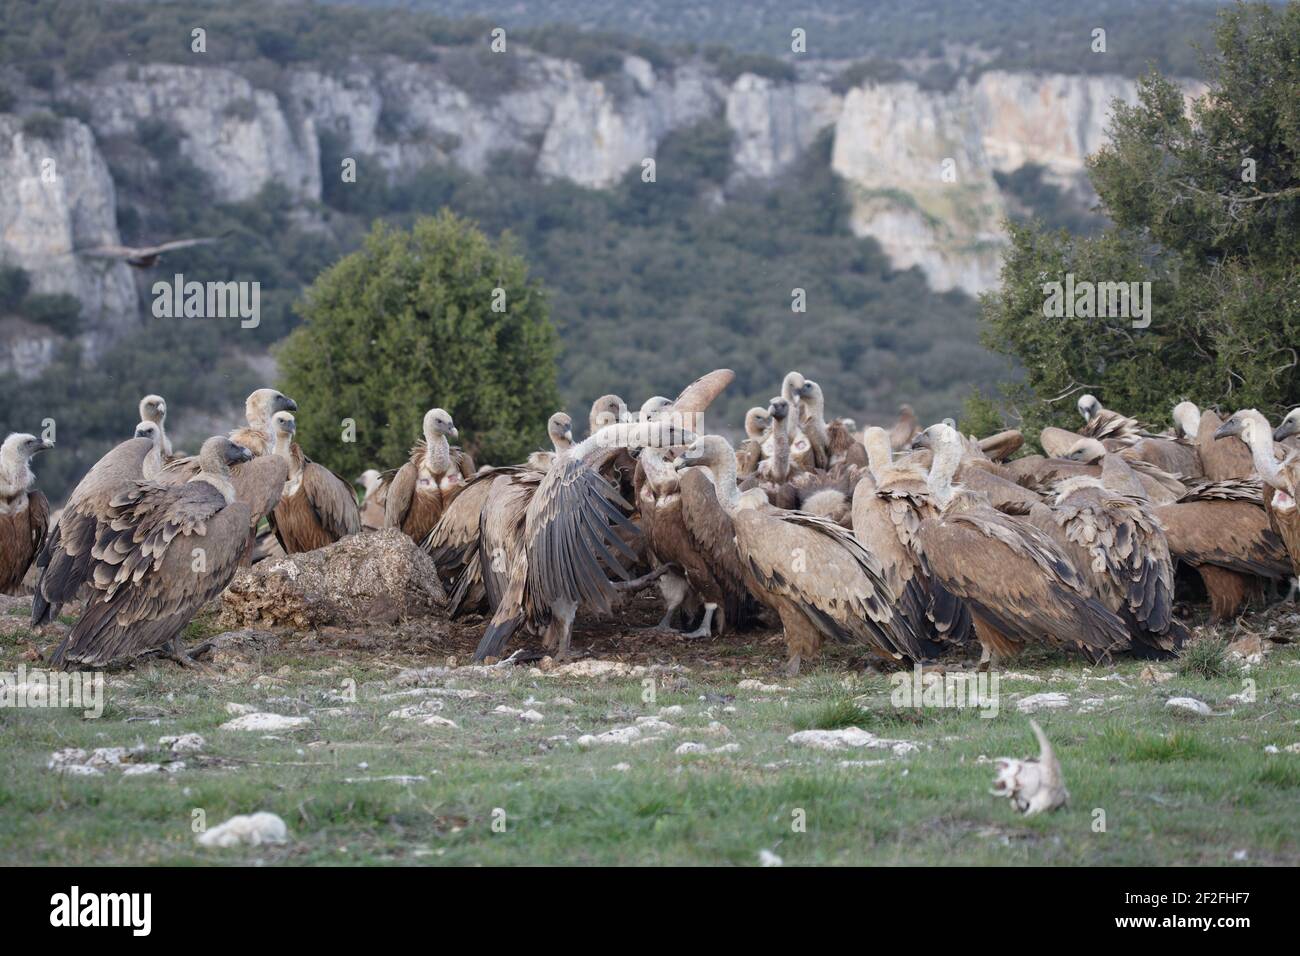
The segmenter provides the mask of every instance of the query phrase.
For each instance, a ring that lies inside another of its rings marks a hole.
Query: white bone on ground
[[[255,846],[266,844],[281,844],[287,842],[287,828],[284,822],[278,815],[268,812],[258,812],[250,815],[238,815],[199,835],[197,840],[202,846],[226,848],[243,844]]]

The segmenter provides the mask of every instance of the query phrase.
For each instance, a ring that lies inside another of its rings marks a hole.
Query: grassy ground
[[[783,649],[771,634],[681,646],[670,639],[589,624],[574,641],[603,661],[621,661],[629,673],[601,678],[560,676],[531,667],[441,669],[451,655],[463,661],[477,631],[433,623],[380,635],[247,634],[223,644],[204,673],[154,661],[107,675],[107,707],[99,720],[65,709],[0,709],[0,863],[142,863],[756,864],[763,849],[791,864],[1295,864],[1300,862],[1300,754],[1284,749],[1300,740],[1300,648],[1272,644],[1263,662],[1243,671],[1217,651],[1199,652],[1195,666],[1159,665],[1157,683],[1139,661],[1092,669],[1066,657],[1030,656],[1000,674],[999,716],[990,720],[969,709],[900,710],[891,705],[889,677],[863,672],[853,657],[840,652],[793,681],[779,676]],[[1067,695],[1068,706],[1035,713],[1058,751],[1072,800],[1061,812],[1025,820],[988,792],[996,756],[1027,756],[1037,750],[1018,700],[1050,691]],[[205,745],[175,773],[70,775],[46,768],[54,750],[144,745],[136,761],[168,761],[159,736],[199,733]],[[281,815],[291,832],[287,845],[213,850],[197,844],[193,821],[201,814],[209,826],[260,809]],[[851,726],[918,748],[823,751],[788,741],[797,730]],[[227,730],[228,703],[311,720],[302,729],[273,733]],[[30,660],[35,642],[15,607],[0,622],[0,671]],[[637,743],[583,745],[579,738],[639,724]],[[1298,617],[1288,611],[1246,621],[1246,627],[1296,633]],[[1170,709],[1167,698],[1193,696],[1213,708],[1211,717]],[[1255,682],[1255,702],[1233,701],[1247,678]],[[451,720],[456,727],[425,725],[429,714]],[[687,741],[704,746],[705,753],[677,753]],[[497,708],[537,712],[534,721]]]

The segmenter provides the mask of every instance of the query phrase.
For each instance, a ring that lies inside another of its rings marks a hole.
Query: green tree
[[[559,407],[555,379],[555,338],[544,293],[507,236],[494,246],[473,224],[445,210],[436,217],[420,217],[408,232],[377,223],[361,247],[316,278],[298,309],[303,321],[278,350],[284,388],[300,405],[298,438],[310,455],[349,477],[375,465],[391,467],[400,463],[421,434],[422,417],[430,407],[446,408],[456,420],[461,443],[486,463],[516,462],[545,442],[545,421]],[[356,422],[356,442],[341,441],[346,418]]]
[[[1079,391],[1096,391],[1106,404],[1152,422],[1167,422],[1173,404],[1182,398],[1234,408],[1252,406],[1274,415],[1300,402],[1296,347],[1300,331],[1300,2],[1281,8],[1245,3],[1223,13],[1216,31],[1217,57],[1208,61],[1210,92],[1187,107],[1181,88],[1155,73],[1141,81],[1135,105],[1115,104],[1108,145],[1089,160],[1091,177],[1113,226],[1092,239],[1045,232],[1040,226],[1013,226],[1000,290],[983,298],[984,343],[1017,359],[1025,370],[1024,381],[1006,392],[1032,434],[1043,424],[1070,422]],[[1078,281],[1151,281],[1153,299],[1150,328],[1136,330],[1128,319],[1048,319],[1043,314],[1046,282],[1064,282],[1068,272]]]

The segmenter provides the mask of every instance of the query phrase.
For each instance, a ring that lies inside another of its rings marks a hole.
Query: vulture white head
[[[285,456],[289,456],[296,429],[296,419],[290,411],[277,411],[272,417],[272,427],[275,438],[275,453]]]
[[[670,408],[673,404],[673,400],[660,396],[654,396],[644,402],[639,412],[639,421],[645,422],[650,420],[659,414]]]
[[[1089,421],[1102,411],[1102,406],[1099,400],[1094,396],[1090,394],[1084,394],[1077,400],[1077,408],[1085,421]]]
[[[150,420],[143,420],[137,424],[133,437],[136,438],[147,438],[154,444],[155,448],[159,447],[161,442],[161,433],[157,423]]]
[[[1193,439],[1198,435],[1201,415],[1200,409],[1193,403],[1189,401],[1180,401],[1173,409],[1172,415],[1176,436]]]
[[[139,404],[139,417],[142,422],[151,422],[161,424],[165,421],[167,410],[166,401],[160,396],[155,394],[145,395]]]
[[[857,427],[855,419],[846,417],[840,419],[842,426],[851,433],[855,433],[857,431]]]
[[[1038,758],[998,758],[995,762],[997,775],[990,793],[1008,798],[1016,810],[1027,816],[1057,809],[1068,802],[1069,795],[1065,786],[1061,768],[1050,743],[1036,721],[1031,719],[1030,724],[1039,745]]]
[[[806,380],[802,374],[796,371],[791,371],[784,378],[781,391],[781,396],[792,405],[797,404],[806,385]]]
[[[747,437],[757,440],[761,440],[772,422],[772,416],[767,408],[753,407],[747,411],[745,419],[745,430]]]
[[[379,485],[381,481],[381,473],[376,469],[367,469],[358,477],[357,481],[363,488],[366,496],[369,497]]]
[[[628,410],[626,404],[618,395],[608,394],[594,400],[589,415],[589,431],[593,435],[602,428],[628,420]]]
[[[1252,448],[1272,441],[1274,432],[1266,417],[1256,409],[1242,409],[1233,413],[1214,433],[1214,439],[1217,440],[1235,435]]]
[[[566,413],[558,412],[549,417],[547,429],[548,435],[556,451],[563,451],[573,446],[572,418]]]
[[[40,452],[54,447],[54,443],[27,433],[14,433],[7,436],[0,448],[0,479],[6,495],[13,495],[26,490],[34,478],[30,468],[30,459]]]
[[[954,427],[945,421],[930,426],[917,434],[910,445],[914,449],[930,449],[933,455],[931,467],[927,480],[931,492],[942,506],[952,499],[957,489],[951,482],[961,462],[964,446],[961,436]]]
[[[1273,434],[1274,441],[1281,442],[1288,438],[1300,433],[1300,407],[1290,410]]]
[[[1100,463],[1106,454],[1105,446],[1097,439],[1084,437],[1075,442],[1062,457],[1068,460],[1088,464],[1095,464]]]
[[[693,466],[700,466],[708,468],[716,474],[729,466],[734,474],[736,463],[734,450],[726,439],[717,435],[701,435],[695,437],[686,447],[684,454],[673,463],[678,470]]]
[[[443,409],[435,408],[428,411],[424,416],[422,428],[426,441],[432,444],[437,437],[445,438],[449,437],[454,438],[459,436],[451,415]]]
[[[264,388],[255,391],[247,398],[245,407],[246,419],[251,427],[266,432],[270,438],[274,437],[270,430],[271,417],[278,411],[298,411],[297,403],[277,390],[269,388]]]

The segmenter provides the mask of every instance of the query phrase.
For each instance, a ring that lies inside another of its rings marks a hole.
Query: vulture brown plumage
[[[252,452],[221,436],[207,440],[199,454],[200,473],[180,486],[140,480],[112,496],[95,526],[94,540],[71,556],[85,562],[90,595],[80,618],[51,655],[53,665],[69,668],[75,665],[101,667],[164,648],[179,662],[190,662],[179,646],[180,632],[199,608],[222,592],[236,573],[247,542],[252,509],[237,499],[229,477],[229,464],[252,460]]]
[[[0,448],[0,593],[11,593],[20,587],[47,534],[49,522],[49,504],[45,495],[34,487],[35,477],[31,469],[31,460],[34,455],[53,447],[53,442],[25,433],[15,433],[7,436]]]
[[[1096,662],[1129,647],[1129,637],[1124,622],[1095,598],[1077,569],[1051,538],[1028,522],[993,509],[988,501],[951,483],[963,454],[961,438],[951,427],[942,424],[929,427],[918,438],[918,443],[933,449],[933,461],[927,483],[940,512],[938,517],[924,519],[916,533],[925,570],[966,603],[973,618],[975,633],[984,650],[982,664],[1012,655],[1028,643],[1077,649]]]
[[[308,551],[324,547],[361,530],[361,518],[354,491],[351,486],[325,467],[308,459],[293,438],[296,431],[296,422],[291,412],[281,411],[273,415],[273,427],[277,435],[273,453],[288,464],[288,476],[279,501],[268,516],[268,522],[286,555]]]
[[[736,461],[730,445],[720,436],[703,436],[690,444],[678,467],[701,465],[711,471],[718,501],[731,520],[748,591],[780,616],[787,644],[789,674],[798,674],[802,661],[816,657],[825,638],[862,644],[887,660],[926,659],[928,648],[895,608],[895,597],[885,580],[879,561],[847,530],[829,520],[800,512],[753,506],[741,494],[736,482]]]

